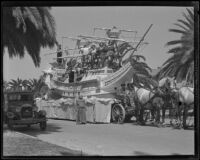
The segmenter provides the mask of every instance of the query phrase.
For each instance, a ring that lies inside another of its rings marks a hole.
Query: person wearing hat
[[[77,111],[76,124],[86,124],[86,110],[85,99],[84,101],[82,94],[81,96],[79,92],[78,94],[77,105]]]

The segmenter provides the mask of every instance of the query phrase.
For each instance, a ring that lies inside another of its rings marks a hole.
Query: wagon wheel
[[[125,111],[124,107],[120,104],[114,104],[112,108],[112,112],[111,113],[112,117],[112,121],[115,122],[120,123],[120,124],[124,122],[125,116]]]

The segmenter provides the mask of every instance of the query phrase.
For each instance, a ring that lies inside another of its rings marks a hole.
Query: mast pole
[[[62,45],[61,49],[63,50],[63,38],[65,37],[62,37]]]
[[[144,34],[140,41],[139,42],[134,49],[132,53],[129,57],[130,59],[131,57],[136,50],[137,52],[137,49],[141,43],[143,40],[144,42],[144,39],[147,34],[153,25],[152,23]]]

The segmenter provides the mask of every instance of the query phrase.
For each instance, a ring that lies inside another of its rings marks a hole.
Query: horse
[[[165,113],[168,108],[169,110],[169,116],[171,119],[172,114],[174,98],[174,92],[173,94],[172,88],[174,88],[174,78],[166,77],[165,77],[159,81],[159,86],[163,93],[163,97],[162,95],[164,102],[162,109],[162,122],[164,126],[165,122]]]
[[[140,88],[134,87],[135,93],[136,94],[135,98],[135,102],[137,107],[136,112],[136,117],[137,121],[143,125],[145,124],[144,117],[144,110],[152,110],[156,112],[156,116],[155,119],[156,123],[160,123],[160,110],[161,110],[164,103],[162,95],[163,94],[159,87],[155,88],[152,90],[148,90],[144,88]],[[154,118],[154,113],[153,116]]]
[[[179,88],[173,88],[172,90],[174,94],[174,99],[175,109],[177,116],[177,122],[180,127],[187,128],[186,122],[189,110],[194,110],[194,88],[186,86],[183,86]],[[183,117],[181,120],[181,116]],[[182,120],[182,125],[181,123]]]
[[[137,102],[138,100],[138,106],[140,106],[140,109],[139,109],[141,113],[140,116],[139,121],[143,121],[142,116],[145,108],[151,111],[152,119],[152,120],[156,119],[155,120],[156,123],[160,123],[160,110],[162,110],[162,122],[161,122],[164,126],[165,122],[165,115],[166,109],[170,108],[169,109],[171,112],[172,106],[172,93],[171,89],[174,85],[173,80],[173,78],[166,77],[158,81],[158,84],[156,88],[148,90],[144,88],[139,88],[135,87],[136,99]],[[155,115],[156,113],[156,117]]]
[[[181,122],[182,120],[183,121],[182,126],[183,124],[183,128],[186,128],[186,124],[187,114],[189,109],[193,109],[194,97],[194,88],[187,86],[182,86],[178,88],[174,78],[173,78],[166,77],[161,80],[159,85],[165,86],[165,89],[163,89],[163,93],[164,91],[165,93],[164,103],[163,112],[165,118],[165,110],[169,108],[170,114],[170,121],[171,125],[174,117],[177,119],[177,123],[180,127],[181,126]],[[181,116],[183,116],[183,120],[181,118]],[[163,84],[165,85],[162,85]]]

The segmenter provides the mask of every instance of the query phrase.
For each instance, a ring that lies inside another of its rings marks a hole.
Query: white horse
[[[186,126],[186,122],[188,110],[193,109],[194,105],[194,88],[186,86],[179,86],[179,88],[178,89],[177,84],[174,78],[170,78],[168,77],[160,81],[160,84],[167,84],[168,82],[169,89],[170,99],[169,97],[166,101],[165,99],[165,105],[171,105],[170,107],[170,111],[174,110],[174,114],[178,115],[177,116],[177,120],[179,125],[180,125],[182,120],[181,117],[182,115],[183,117],[183,125],[184,129]],[[172,117],[170,117],[170,122],[172,122]]]
[[[160,123],[160,110],[162,107],[162,106],[164,103],[161,95],[162,95],[161,89],[160,91],[159,88],[151,90],[151,91],[144,88],[140,88],[134,87],[135,93],[136,94],[135,99],[137,108],[136,109],[136,117],[139,122],[143,124],[144,124],[144,110],[152,110],[156,111],[156,122]]]
[[[177,114],[178,124],[181,125],[181,121],[183,121],[182,126],[183,124],[183,128],[187,128],[186,122],[188,114],[189,109],[190,110],[194,110],[194,88],[186,86],[182,86],[184,87],[177,88],[173,88],[173,91],[175,96],[176,106],[176,110]],[[181,119],[181,114],[183,117],[183,119]]]
[[[158,82],[158,87],[154,89],[150,90],[148,90],[144,88],[139,88],[135,87],[134,89],[136,94],[137,99],[140,112],[141,112],[139,120],[143,122],[142,115],[145,109],[151,110],[152,118],[155,119],[154,112],[156,112],[156,122],[160,122],[160,110],[162,110],[162,124],[166,123],[165,122],[165,112],[167,108],[171,108],[171,99],[170,95],[171,93],[170,88],[173,88],[174,86],[174,80],[173,78],[165,77]]]

